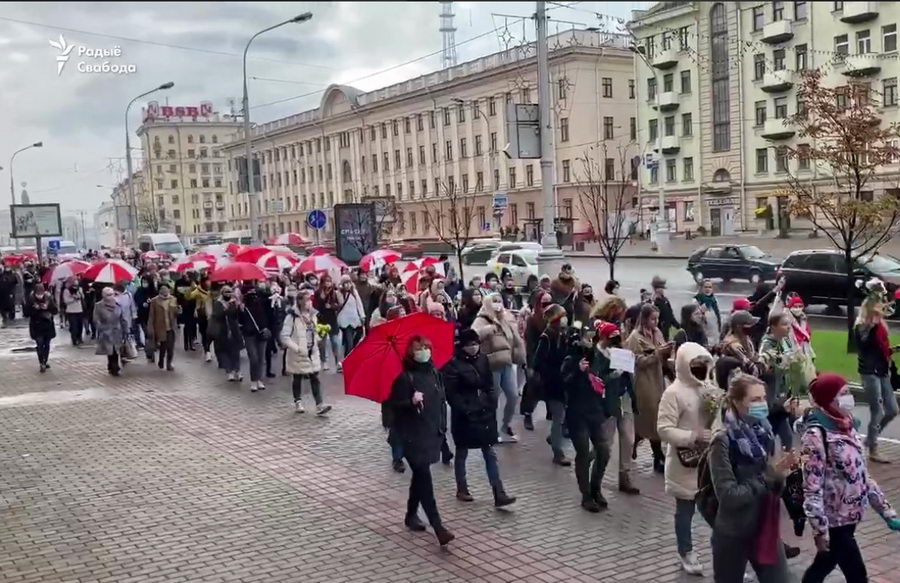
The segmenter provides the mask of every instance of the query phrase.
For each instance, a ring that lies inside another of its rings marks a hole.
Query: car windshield
[[[185,252],[183,247],[180,242],[176,241],[177,242],[159,242],[154,244],[154,250],[170,254],[181,254]]]
[[[755,246],[747,246],[741,248],[741,252],[743,256],[747,259],[756,259],[761,258],[767,256],[767,254]]]
[[[527,265],[537,265],[537,258],[538,252],[535,250],[522,250],[517,252],[517,255],[523,259]]]
[[[871,271],[876,274],[891,272],[896,272],[900,271],[900,260],[890,256],[882,255],[875,255],[873,256],[864,256],[860,258],[859,263],[867,268]]]

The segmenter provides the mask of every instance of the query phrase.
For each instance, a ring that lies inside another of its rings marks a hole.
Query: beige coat
[[[658,329],[654,329],[653,337],[649,338],[643,335],[637,327],[629,336],[624,347],[635,353],[634,391],[637,402],[638,413],[635,425],[635,432],[646,439],[658,440],[657,427],[657,415],[660,399],[665,389],[666,383],[663,372],[663,366],[664,360],[657,349],[666,342]]]
[[[171,331],[176,332],[178,328],[178,319],[179,308],[176,298],[171,294],[167,299],[158,294],[149,304],[148,335],[156,342],[165,342],[167,338],[167,332]]]
[[[698,445],[695,439],[695,432],[705,430],[704,417],[702,410],[702,394],[710,384],[709,378],[702,380],[695,378],[690,371],[691,362],[698,358],[708,361],[708,374],[713,371],[713,359],[709,352],[698,344],[689,342],[682,345],[677,352],[675,365],[676,371],[676,379],[663,393],[659,406],[657,426],[660,439],[667,444],[665,467],[665,489],[668,494],[678,499],[693,500],[697,491],[697,468],[688,468],[681,464],[676,451],[677,448],[687,448]]]
[[[285,370],[291,374],[302,374],[306,375],[317,373],[321,370],[321,362],[316,333],[317,318],[314,311],[300,315],[294,306],[286,315],[280,334],[280,340],[286,351]],[[309,343],[308,333],[310,324],[312,328],[313,339],[311,350],[307,348]]]
[[[492,372],[513,364],[525,364],[525,356],[524,343],[518,332],[518,328],[513,317],[505,308],[499,314],[492,309],[492,302],[485,301],[472,325],[472,330],[478,333],[481,343],[481,350],[488,358]]]

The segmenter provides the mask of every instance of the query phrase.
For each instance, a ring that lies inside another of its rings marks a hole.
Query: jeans
[[[835,567],[839,566],[847,583],[864,583],[868,581],[866,568],[856,540],[854,536],[856,525],[853,524],[829,529],[829,537],[830,547],[828,552],[817,552],[813,562],[803,576],[802,583],[822,583]]]
[[[712,537],[713,570],[715,583],[743,583],[747,562],[751,564],[756,574],[758,583],[786,583],[793,580],[789,573],[782,541],[778,541],[778,562],[773,565],[762,565],[757,563],[750,557],[753,541],[740,538],[719,534],[714,531]]]
[[[264,353],[266,348],[267,340],[260,336],[250,336],[244,338],[249,365],[250,382],[258,382],[262,377],[264,358]]]
[[[683,557],[693,550],[692,541],[692,521],[695,511],[695,501],[676,498],[676,505],[674,519],[678,553]]]
[[[565,403],[555,400],[548,400],[546,403],[547,410],[552,415],[550,435],[550,442],[554,457],[559,457],[563,456],[563,433],[562,429],[565,418]]]
[[[272,357],[279,352],[279,348],[274,334],[266,341],[265,354],[265,366],[267,375],[272,375]]]
[[[771,413],[768,418],[773,430],[774,434],[778,436],[781,442],[781,447],[785,449],[793,449],[794,441],[793,421],[796,419],[786,411],[781,410],[775,413]]]
[[[295,403],[302,400],[302,383],[303,379],[308,379],[313,397],[316,405],[320,405],[322,402],[320,381],[317,373],[313,373],[309,374],[293,374],[292,388],[293,398]]]
[[[635,439],[634,416],[630,397],[626,394],[621,397],[621,417],[610,417],[603,423],[604,440],[612,447],[613,439],[618,433],[618,461],[619,481],[630,480],[634,465],[632,454]]]
[[[158,352],[159,350],[158,364],[161,369],[164,365],[171,367],[173,362],[174,352],[175,333],[173,329],[166,332],[166,339],[158,341]]]
[[[392,440],[389,436],[388,440],[391,448],[391,454],[393,462],[401,461],[404,456],[403,444],[396,440]]]
[[[208,321],[207,317],[203,316],[197,319],[197,322],[204,352],[210,352],[210,345],[212,341],[207,332],[208,328]]]
[[[514,365],[507,365],[499,370],[493,371],[494,387],[500,391],[505,395],[505,403],[503,411],[502,423],[500,427],[501,431],[505,431],[509,426],[515,412],[515,408],[518,396],[517,386],[517,382]]]
[[[343,327],[345,328],[341,328],[342,344],[344,358],[349,354],[352,349],[358,344],[362,337],[363,332],[363,328]]]
[[[83,329],[83,313],[67,313],[66,316],[68,323],[71,336],[72,345],[76,346],[82,343]]]
[[[328,347],[330,345],[332,354],[336,365],[341,362],[343,358],[342,351],[342,334],[339,328],[336,333],[330,333],[320,340],[319,348],[322,365],[327,365]]]
[[[141,335],[142,330],[141,326],[137,320],[132,320],[130,328],[129,333],[134,339],[136,347],[143,347],[144,345],[142,334]]]
[[[496,452],[491,445],[480,448],[484,459],[486,471],[490,485],[495,489],[502,489],[502,485],[500,480],[498,460]],[[457,447],[454,463],[455,476],[458,490],[463,490],[468,488],[466,474],[466,463],[469,449]]]
[[[433,528],[441,527],[441,519],[439,515],[433,490],[433,483],[429,464],[415,463],[407,457],[407,461],[412,474],[407,505],[407,517],[415,516],[421,504],[430,523]]]
[[[35,339],[38,359],[40,364],[46,364],[48,361],[51,343],[51,338],[47,336],[41,336]]]
[[[866,439],[866,447],[873,448],[877,446],[877,438],[883,430],[898,414],[898,404],[890,383],[889,375],[880,376],[864,374],[860,376],[870,408],[870,419]]]
[[[608,463],[611,456],[611,442],[605,439],[604,424],[600,423],[591,424],[581,420],[573,425],[570,419],[570,428],[572,441],[576,451],[575,462],[575,471],[577,482],[583,498],[594,498],[600,491],[600,486]],[[590,451],[592,444],[594,452]]]

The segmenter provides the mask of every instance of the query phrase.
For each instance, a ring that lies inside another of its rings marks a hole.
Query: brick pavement
[[[439,506],[446,522],[459,538],[442,552],[431,535],[409,533],[401,524],[409,476],[392,473],[378,409],[373,403],[342,396],[338,375],[325,374],[326,395],[336,408],[328,418],[293,414],[287,380],[279,378],[259,395],[229,383],[195,355],[176,354],[176,372],[167,374],[140,361],[130,365],[120,379],[105,374],[105,360],[88,347],[74,350],[61,338],[51,357],[52,370],[39,376],[33,354],[10,354],[9,347],[22,337],[21,329],[0,332],[0,472],[0,582],[34,583],[277,582],[331,583],[480,581],[667,582],[699,581],[679,572],[674,550],[671,500],[663,494],[661,478],[651,473],[645,451],[638,460],[641,497],[623,497],[606,481],[610,510],[595,516],[582,511],[572,470],[551,466],[544,423],[518,445],[500,446],[501,471],[509,491],[520,499],[510,510],[495,511],[479,459],[470,460],[470,481],[476,503],[457,502],[451,468],[433,467]],[[873,583],[896,581],[896,541],[872,512],[859,531]],[[894,500],[900,502],[900,466],[875,468],[875,474]],[[695,521],[695,543],[710,572],[707,528]],[[806,553],[792,565],[798,573],[810,560],[811,540],[801,541]],[[900,449],[888,446],[888,453],[900,458]]]

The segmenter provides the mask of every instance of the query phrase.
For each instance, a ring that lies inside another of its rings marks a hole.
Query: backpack
[[[795,533],[799,530],[798,537],[802,532],[802,525],[796,524],[800,521],[805,520],[805,513],[803,507],[804,500],[802,468],[798,467],[793,469],[785,479],[785,483],[782,495],[782,499],[790,519],[795,522]],[[825,430],[821,425],[812,425],[809,427],[816,427],[821,433],[825,455],[826,467],[828,462],[828,451],[827,438]]]

